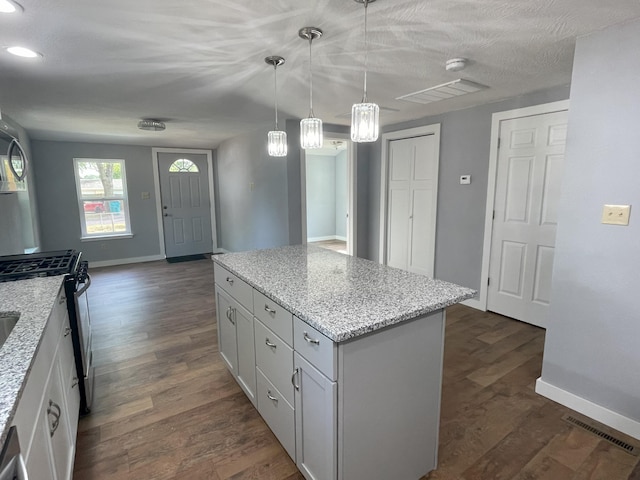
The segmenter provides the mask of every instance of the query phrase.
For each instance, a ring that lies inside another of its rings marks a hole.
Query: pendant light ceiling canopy
[[[363,4],[365,12],[364,17],[364,32],[365,54],[363,98],[361,103],[353,105],[352,109],[351,132],[351,139],[355,142],[372,142],[377,140],[379,129],[379,105],[367,101],[367,79],[368,57],[367,32],[367,8],[369,3],[375,2],[375,0],[353,0],[357,3]]]
[[[300,125],[300,133],[301,147],[304,149],[316,149],[323,147],[323,135],[322,120],[314,117],[313,108],[312,54],[312,44],[313,40],[321,37],[323,33],[322,30],[316,27],[304,27],[299,30],[299,37],[309,42],[309,71],[310,93],[310,107],[309,116],[301,120]]]
[[[277,67],[282,65],[285,63],[285,59],[280,56],[270,56],[265,58],[266,63],[274,67],[274,88],[275,110],[275,130],[268,132],[268,152],[269,156],[278,157],[283,157],[287,155],[287,138],[286,131],[278,130],[278,114],[277,91]]]

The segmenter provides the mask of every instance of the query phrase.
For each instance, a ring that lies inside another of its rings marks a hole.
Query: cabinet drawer
[[[308,361],[330,379],[333,381],[337,381],[337,345],[331,340],[306,323],[294,316],[294,349],[304,357]]]
[[[251,312],[253,311],[252,304],[253,306],[252,295],[253,288],[248,284],[235,275],[216,263],[214,263],[214,275],[215,283],[237,300],[242,306]]]
[[[267,378],[258,369],[257,374],[257,385],[258,411],[292,459],[295,461],[295,414],[293,408]]]
[[[253,290],[253,299],[254,315],[264,323],[269,328],[284,340],[289,346],[293,346],[293,332],[292,321],[293,315],[283,307],[256,290]]]
[[[255,338],[256,364],[264,374],[283,395],[292,406],[294,402],[294,393],[291,378],[293,370],[293,350],[269,329],[258,320],[255,320]]]

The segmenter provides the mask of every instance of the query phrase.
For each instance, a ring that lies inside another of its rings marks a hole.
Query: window
[[[125,160],[85,159],[74,159],[74,166],[82,232],[82,238],[90,238],[131,235],[126,184]]]
[[[193,173],[200,172],[198,168],[191,160],[185,159],[178,159],[171,164],[169,171],[173,173],[176,172],[188,172]]]

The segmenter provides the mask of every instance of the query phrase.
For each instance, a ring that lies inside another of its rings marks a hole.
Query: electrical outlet
[[[609,205],[605,204],[603,208],[602,218],[601,223],[605,224],[620,225],[626,226],[629,225],[630,209],[631,205]]]
[[[150,198],[150,192],[141,192],[141,199],[144,200],[149,200]]]

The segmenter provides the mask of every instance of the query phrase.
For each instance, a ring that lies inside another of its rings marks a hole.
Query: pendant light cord
[[[310,89],[310,111],[309,118],[314,118],[313,109],[313,88],[312,65],[312,44],[313,36],[309,35],[309,67]]]
[[[363,98],[362,103],[367,103],[367,81],[368,59],[368,53],[367,30],[367,14],[368,0],[364,0],[365,17],[364,20],[364,31],[365,53],[365,58],[364,81],[364,85]]]
[[[277,132],[278,128],[278,110],[277,89],[277,64],[274,64],[274,87],[275,109],[275,121],[276,127],[275,129]]]

